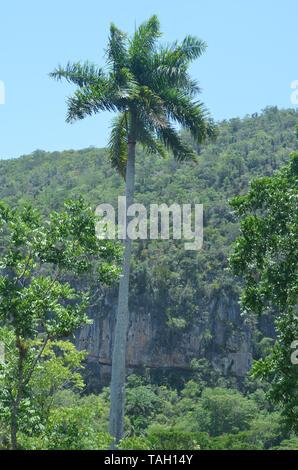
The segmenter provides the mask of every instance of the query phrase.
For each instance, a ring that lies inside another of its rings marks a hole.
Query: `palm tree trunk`
[[[115,332],[112,362],[111,394],[109,432],[115,441],[111,448],[115,448],[123,436],[124,420],[125,390],[125,373],[127,332],[129,317],[128,303],[130,264],[131,254],[131,240],[126,236],[123,243],[125,249],[124,256],[124,262],[122,270],[122,275],[119,287],[118,308]],[[128,148],[126,175],[126,208],[133,204],[134,194],[135,164],[135,151],[136,141],[129,141]],[[126,214],[126,223],[128,221]]]

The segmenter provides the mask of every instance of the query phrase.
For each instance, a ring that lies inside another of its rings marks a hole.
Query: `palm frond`
[[[187,63],[185,63],[185,57],[181,55],[178,49],[174,49],[167,47],[162,47],[158,52],[154,53],[152,57],[149,58],[149,63],[146,64],[147,74],[146,80],[149,81],[151,87],[157,92],[161,89],[171,87],[179,88],[192,95],[194,95],[200,92],[200,88],[196,80],[190,78],[187,72]]]
[[[113,121],[112,129],[109,143],[108,148],[108,152],[109,158],[111,162],[111,166],[116,169],[121,176],[125,179],[126,171],[127,152],[128,148],[128,124],[129,117],[127,112],[123,112],[117,117]]]
[[[156,136],[153,128],[150,129],[150,127],[145,125],[143,121],[137,124],[137,131],[138,141],[145,149],[148,153],[158,155],[166,159],[168,155],[166,149],[160,140]]]
[[[74,96],[67,98],[67,106],[68,108],[66,122],[73,122],[76,120],[85,118],[86,116],[94,114],[100,110],[104,111],[115,111],[120,110],[115,103],[115,98],[112,93],[108,85],[104,88],[94,87],[84,87],[75,91]]]
[[[68,62],[65,68],[59,67],[48,75],[53,78],[57,80],[66,79],[69,83],[73,83],[81,87],[89,86],[93,86],[101,84],[106,80],[105,75],[101,68],[97,67],[89,62],[87,61],[82,64],[80,62],[74,63]]]
[[[180,136],[175,130],[174,128],[169,125],[169,126],[165,128],[161,128],[157,130],[157,134],[158,138],[162,141],[166,149],[168,149],[172,151],[174,158],[178,161],[186,161],[188,160],[197,161],[197,155],[191,146],[184,142]]]
[[[134,34],[130,42],[130,46],[128,51],[129,55],[130,65],[131,69],[136,76],[138,75],[138,70],[141,71],[142,67],[140,69],[140,60],[145,58],[154,52],[156,40],[161,36],[160,28],[160,24],[158,19],[156,15],[153,15],[148,21],[141,24]]]
[[[178,123],[184,128],[189,130],[192,136],[198,143],[202,143],[210,135],[208,130],[210,126],[208,114],[202,102],[193,101],[191,97],[183,91],[172,88],[167,88],[169,89],[161,91],[161,95],[167,105],[167,115],[169,119]]]
[[[111,22],[110,29],[110,35],[108,45],[106,52],[107,54],[108,62],[111,66],[114,73],[120,72],[123,67],[126,67],[127,57],[127,35],[122,32]]]
[[[137,86],[134,90],[132,96],[132,103],[136,109],[140,118],[142,115],[145,122],[147,117],[155,127],[165,127],[167,124],[165,110],[163,100],[148,87],[146,86]]]
[[[183,56],[184,60],[189,61],[191,61],[201,56],[205,51],[207,47],[207,44],[203,41],[198,38],[189,35],[185,37],[185,38],[182,42],[181,46],[178,46],[177,50],[178,50],[181,56]]]
[[[115,72],[114,71],[109,74],[110,88],[114,90],[112,91],[119,96],[122,96],[127,98],[133,96],[135,90],[138,87],[138,83],[134,76],[131,72],[127,67],[123,67]]]

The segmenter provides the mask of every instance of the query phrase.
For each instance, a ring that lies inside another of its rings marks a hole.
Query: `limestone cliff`
[[[189,328],[175,329],[171,328],[167,325],[165,316],[157,308],[152,310],[139,298],[137,304],[130,309],[130,320],[127,345],[127,366],[128,372],[132,372],[141,367],[145,367],[153,369],[172,369],[191,370],[191,360],[204,357],[209,360],[213,368],[225,375],[232,373],[239,377],[245,376],[251,365],[253,356],[253,341],[254,329],[241,314],[237,300],[233,299],[228,304],[220,299],[213,299],[207,307],[208,314],[203,323],[200,318],[194,319],[193,323]],[[79,349],[86,349],[89,353],[88,362],[97,378],[102,384],[107,383],[111,370],[111,362],[113,342],[113,335],[117,305],[117,297],[108,295],[93,312],[93,324],[85,327],[77,334],[76,343]]]

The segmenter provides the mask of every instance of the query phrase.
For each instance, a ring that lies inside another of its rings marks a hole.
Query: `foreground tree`
[[[63,339],[63,340],[48,341],[36,366],[26,389],[26,405],[21,412],[19,429],[17,434],[18,448],[24,450],[82,450],[86,449],[93,450],[108,449],[109,444],[112,440],[111,436],[103,430],[106,413],[108,409],[108,400],[104,401],[101,396],[80,394],[85,388],[82,372],[85,367],[85,359],[87,352],[83,350],[78,351],[71,341]],[[0,337],[5,344],[5,363],[10,366],[10,372],[17,369],[17,357],[14,333],[5,327],[0,329]],[[9,424],[2,413],[0,424],[0,449],[7,449],[11,445],[8,432]],[[28,342],[30,348],[38,349],[42,342],[42,338]]]
[[[126,179],[126,202],[127,208],[134,202],[135,152],[137,142],[141,144],[148,152],[165,157],[169,149],[177,160],[196,160],[196,155],[191,146],[185,143],[174,127],[175,122],[189,131],[195,141],[200,144],[208,137],[213,137],[216,131],[201,102],[195,101],[194,97],[200,91],[197,83],[188,76],[188,65],[203,53],[206,47],[205,43],[195,37],[187,36],[180,45],[176,42],[170,46],[158,47],[157,40],[161,35],[159,21],[155,15],[137,29],[130,39],[112,24],[110,30],[110,36],[106,53],[108,69],[107,73],[91,64],[70,63],[64,68],[60,67],[50,75],[58,80],[63,78],[79,86],[73,97],[69,98],[67,120],[71,122],[104,110],[115,111],[120,114],[114,119],[109,146],[109,154],[112,166]],[[122,276],[119,288],[118,308],[112,364],[110,427],[110,432],[118,443],[123,434],[125,387],[125,365],[126,339],[128,323],[128,301],[131,246],[131,240],[124,234],[125,253]],[[130,220],[126,215],[126,226]]]
[[[298,153],[292,155],[289,164],[282,169],[272,177],[266,177],[253,181],[247,196],[233,198],[232,205],[238,215],[246,217],[241,223],[241,234],[236,240],[230,262],[235,273],[243,278],[245,282],[241,300],[243,310],[247,312],[254,312],[260,315],[267,311],[271,311],[276,317],[277,342],[269,355],[262,360],[254,361],[252,368],[252,376],[258,378],[270,381],[268,397],[272,402],[281,405],[287,429],[298,433],[298,365],[292,360],[294,352],[292,348],[298,345],[297,292],[298,287],[297,272],[298,247],[297,226],[298,205],[297,201],[298,179]]]
[[[73,278],[84,275],[89,287],[92,280],[109,285],[118,280],[120,272],[121,247],[107,240],[98,240],[95,230],[95,219],[92,211],[80,197],[77,201],[66,201],[63,211],[51,213],[47,219],[42,218],[37,211],[27,204],[20,210],[11,210],[0,202],[0,231],[1,235],[0,258],[0,325],[5,325],[0,330],[0,339],[5,346],[0,362],[0,416],[9,424],[12,449],[17,449],[17,434],[19,427],[29,422],[32,427],[38,424],[38,416],[32,411],[30,397],[30,381],[49,341],[70,336],[82,325],[90,322],[86,310],[91,297],[87,291],[72,288],[65,278],[69,272]],[[39,340],[31,343],[38,336]]]

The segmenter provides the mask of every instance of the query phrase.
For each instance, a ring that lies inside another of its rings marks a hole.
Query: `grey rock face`
[[[240,314],[240,309],[237,301],[233,299],[227,303],[219,299],[213,299],[204,309],[208,311],[203,322],[201,318],[196,318],[188,328],[172,328],[167,325],[167,319],[162,311],[153,310],[139,299],[137,308],[131,308],[128,335],[126,361],[128,372],[132,372],[141,367],[146,367],[154,369],[164,369],[173,368],[191,370],[190,364],[192,359],[208,358],[214,369],[225,375],[232,373],[240,377],[245,376],[251,367],[252,361],[252,345],[253,329]],[[93,369],[97,370],[101,377],[110,377],[113,341],[117,304],[117,298],[107,296],[93,313],[93,324],[84,327],[77,335],[76,344],[79,349],[85,349],[89,352],[88,361]]]

